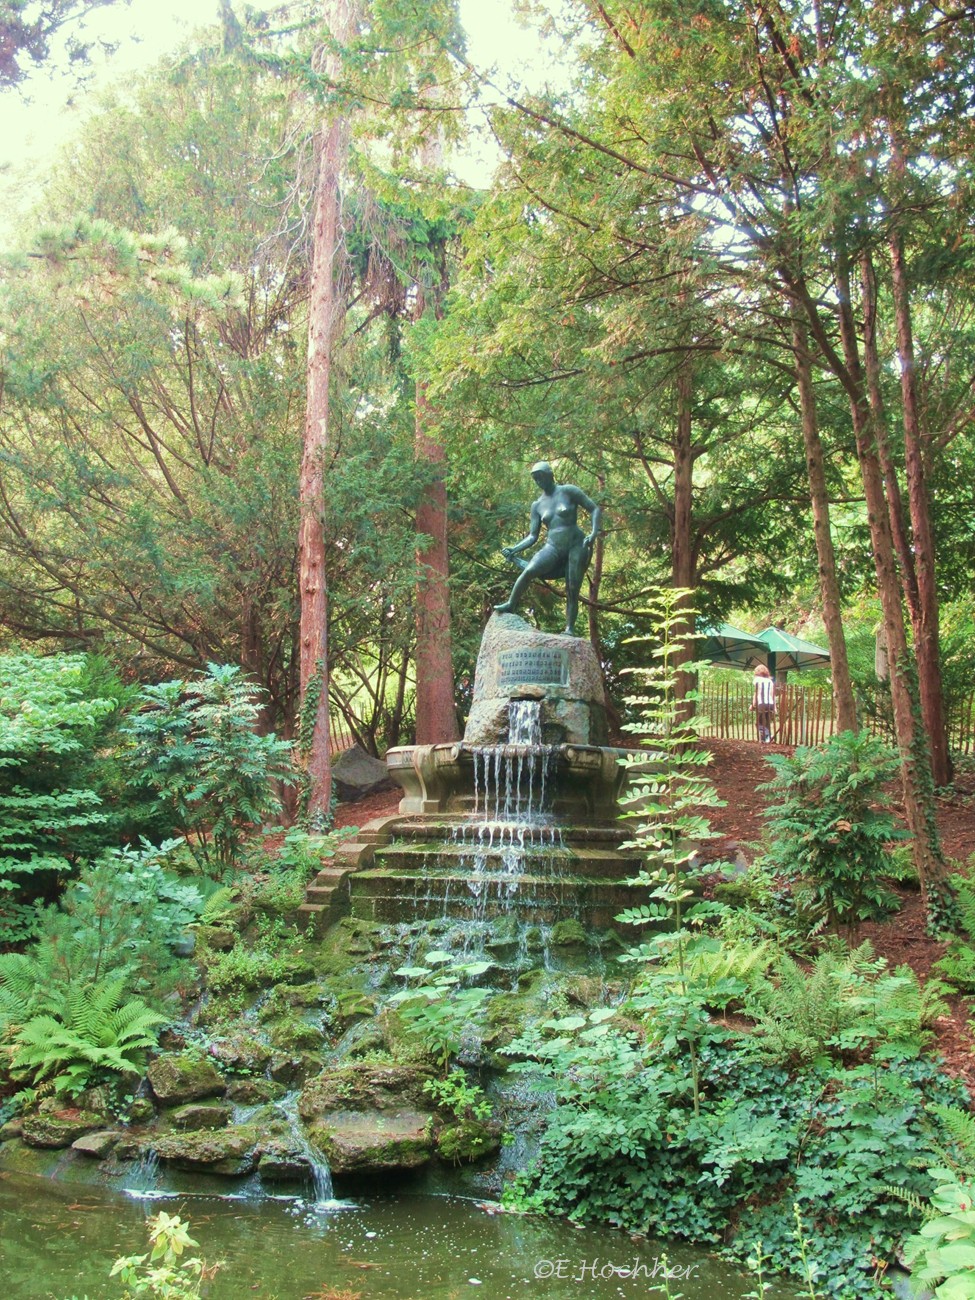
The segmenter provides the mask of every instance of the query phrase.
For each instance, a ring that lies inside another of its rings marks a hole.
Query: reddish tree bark
[[[442,472],[446,457],[444,448],[424,431],[430,419],[430,408],[421,385],[417,387],[415,448],[416,455],[429,479],[416,515],[416,530],[428,539],[427,544],[416,551],[419,574],[416,597],[416,740],[418,744],[434,744],[458,739],[460,735],[455,703],[450,610],[447,496]]]
[[[837,708],[837,724],[840,731],[856,729],[856,710],[842,623],[841,604],[830,524],[829,502],[822,444],[820,437],[807,334],[800,318],[793,317],[793,348],[800,401],[802,428],[818,565],[818,572],[824,622],[829,643],[834,696]]]
[[[935,551],[922,442],[916,382],[915,355],[908,280],[902,239],[896,229],[890,239],[893,290],[901,387],[906,471],[916,577],[917,615],[914,625],[915,650],[917,655],[921,706],[930,748],[933,779],[937,785],[948,785],[952,775],[947,736],[940,658],[939,605],[935,569]]]
[[[324,516],[325,465],[330,443],[332,419],[330,393],[334,356],[344,326],[348,285],[348,268],[342,220],[341,174],[348,154],[349,122],[342,109],[334,109],[324,118],[317,142],[318,160],[309,305],[306,417],[299,486],[300,696],[299,750],[306,772],[309,815],[321,817],[328,814],[331,797],[328,690],[328,611]],[[357,25],[356,0],[333,0],[325,7],[331,35],[338,43],[348,42]],[[319,69],[327,81],[338,82],[340,69],[339,55],[334,51],[320,54]]]

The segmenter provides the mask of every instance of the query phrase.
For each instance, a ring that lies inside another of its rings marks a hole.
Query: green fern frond
[[[953,1106],[940,1104],[930,1106],[931,1111],[941,1120],[945,1128],[960,1150],[966,1162],[971,1165],[975,1165],[975,1117]]]

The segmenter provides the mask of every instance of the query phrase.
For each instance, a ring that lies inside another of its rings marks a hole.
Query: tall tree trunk
[[[838,726],[841,731],[856,729],[856,711],[841,615],[841,604],[830,525],[829,502],[825,473],[823,448],[820,437],[807,334],[801,320],[794,314],[792,330],[797,384],[800,398],[801,418],[818,565],[820,592],[829,647]]]
[[[876,276],[869,252],[865,250],[860,257],[864,360],[868,397],[879,459],[883,474],[889,509],[893,542],[899,563],[901,583],[912,626],[916,627],[919,616],[919,604],[915,562],[908,533],[897,471],[890,447],[882,389],[881,368],[877,335],[878,306]]]
[[[899,752],[905,817],[912,839],[912,851],[924,905],[931,925],[941,924],[950,907],[950,891],[947,881],[947,865],[940,848],[935,821],[929,756],[924,731],[916,714],[911,659],[907,641],[890,519],[852,311],[849,265],[841,250],[837,259],[837,285],[839,296],[839,322],[857,453],[863,485],[890,666],[890,682],[896,738]]]
[[[681,357],[676,379],[677,423],[673,446],[674,464],[674,489],[671,546],[671,584],[674,589],[692,592],[696,583],[693,525],[693,361],[690,352],[685,352]],[[678,717],[683,720],[694,716],[694,700],[686,698],[696,685],[693,674],[680,671],[681,665],[695,659],[693,636],[695,629],[693,612],[688,612],[675,633],[677,639],[685,643],[675,658],[676,675],[675,698],[678,702]],[[683,603],[691,604],[694,596],[688,595]]]
[[[914,628],[915,649],[918,663],[921,708],[930,747],[933,779],[937,785],[946,785],[951,779],[951,765],[947,739],[940,657],[939,606],[935,568],[935,552],[921,435],[909,287],[902,238],[896,227],[890,238],[892,274],[905,444],[905,465],[914,548],[918,610]]]
[[[345,322],[348,273],[342,218],[341,174],[347,158],[349,142],[349,120],[341,108],[333,108],[322,123],[317,143],[318,159],[309,304],[306,416],[299,485],[300,707],[299,749],[306,773],[309,816],[326,817],[331,801],[331,772],[329,747],[327,593],[324,516],[324,477],[332,424],[330,389],[334,358]],[[333,0],[325,6],[331,37],[340,44],[348,43],[357,25],[356,0]],[[319,70],[327,82],[339,82],[341,66],[338,52],[321,52]]]

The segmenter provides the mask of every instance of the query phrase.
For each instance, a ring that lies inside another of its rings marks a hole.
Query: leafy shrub
[[[103,980],[109,974],[123,977],[128,989],[154,998],[164,994],[180,966],[173,949],[189,924],[198,918],[206,905],[200,889],[166,872],[162,864],[179,843],[174,841],[162,846],[109,851],[94,865],[83,869],[78,880],[68,886],[59,906],[38,909],[37,940],[26,953],[0,955],[0,1028],[7,1020],[5,997],[12,987],[27,987],[33,991],[32,1009],[57,1006],[70,990]]]
[[[663,1238],[725,1244],[735,1257],[744,1260],[760,1240],[769,1266],[804,1278],[803,1249],[817,1268],[818,1288],[846,1300],[882,1295],[874,1276],[876,1261],[893,1259],[910,1222],[908,1209],[889,1192],[891,1182],[924,1197],[933,1186],[925,1171],[945,1134],[924,1104],[959,1100],[962,1090],[925,1061],[895,1061],[880,1069],[825,1064],[796,1075],[758,1057],[748,1044],[727,1033],[700,1048],[699,1107],[680,1041],[651,1038],[647,1043],[591,1012],[581,1027],[558,1021],[513,1043],[510,1052],[527,1060],[510,1068],[534,1073],[555,1095],[535,1162],[505,1195],[508,1204],[603,1223]],[[799,1205],[806,1243],[799,1245],[792,1205]]]
[[[455,961],[450,953],[435,950],[427,953],[423,966],[403,966],[394,973],[404,978],[421,981],[413,987],[398,991],[389,1001],[398,1008],[399,1017],[408,1030],[446,1073],[450,1059],[460,1051],[466,1034],[482,1020],[491,991],[479,986],[463,987],[463,981],[486,972],[491,967],[488,961]]]
[[[26,655],[0,655],[0,892],[27,888],[28,898],[50,887],[50,879],[67,870],[86,849],[95,849],[105,842],[102,835],[91,833],[104,827],[110,818],[95,787],[92,757],[118,707],[117,699],[87,693],[87,659],[79,655],[42,658]],[[12,897],[0,903],[3,910],[18,901]]]
[[[259,735],[256,730],[260,709],[257,690],[246,680],[238,667],[209,664],[204,674],[193,681],[174,680],[143,689],[140,708],[125,728],[134,741],[134,786],[152,793],[170,828],[182,834],[203,867],[220,871],[235,864],[246,828],[260,824],[280,810],[273,783],[293,780],[289,745],[271,735]]]
[[[975,992],[975,900],[975,889],[970,878],[964,875],[952,876],[951,884],[956,889],[960,935],[953,939],[945,955],[935,966],[935,971],[959,991],[966,993]]]
[[[766,758],[776,771],[774,779],[764,787],[779,801],[766,810],[770,839],[766,857],[772,868],[807,883],[815,900],[824,906],[830,925],[854,928],[860,921],[885,915],[895,908],[898,900],[884,882],[890,876],[889,845],[906,834],[895,826],[882,785],[897,771],[897,758],[878,740],[865,731],[840,733],[821,748],[798,748],[793,755],[771,755]]]
[[[208,1265],[198,1256],[183,1256],[189,1247],[196,1248],[200,1244],[189,1235],[189,1225],[176,1216],[162,1212],[148,1219],[151,1252],[116,1259],[109,1277],[118,1277],[126,1287],[125,1297],[150,1296],[165,1300],[198,1300],[203,1282],[213,1276],[219,1265]]]

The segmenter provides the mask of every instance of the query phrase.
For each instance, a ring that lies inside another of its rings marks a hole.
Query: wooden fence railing
[[[828,687],[804,687],[790,684],[776,689],[776,723],[773,729],[773,742],[787,745],[816,745],[824,743],[836,730],[835,703]],[[710,722],[701,734],[711,737],[757,740],[755,716],[751,709],[754,686],[749,682],[740,684],[706,684],[700,689],[698,711]],[[949,705],[948,713],[948,735],[950,750],[957,755],[975,754],[975,692]],[[880,691],[862,712],[862,724],[892,744],[894,739],[888,696]]]
[[[810,688],[788,685],[777,689],[773,742],[787,745],[821,745],[835,731],[835,712],[832,693],[828,688]],[[702,733],[707,736],[749,740],[757,740],[755,715],[751,708],[753,689],[751,682],[740,685],[705,685],[700,692],[697,710],[709,720],[709,725]]]

